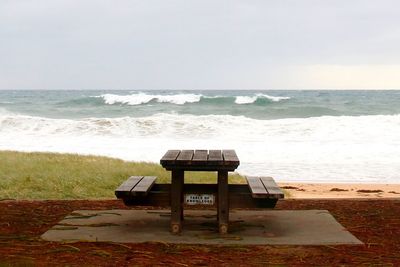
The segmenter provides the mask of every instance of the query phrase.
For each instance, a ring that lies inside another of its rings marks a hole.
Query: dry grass
[[[84,156],[73,154],[43,153],[31,153],[8,151],[0,151],[0,199],[87,199],[114,198],[114,189],[131,175],[149,175],[158,177],[157,183],[166,183],[170,182],[170,173],[164,170],[159,164],[143,162],[128,162],[121,160],[112,158],[95,156]],[[194,172],[186,174],[185,181],[190,183],[216,183],[216,175],[209,172]],[[244,178],[237,174],[234,174],[229,177],[231,183],[245,183]]]

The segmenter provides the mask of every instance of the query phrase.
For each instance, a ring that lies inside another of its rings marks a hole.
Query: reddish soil
[[[328,209],[336,219],[366,245],[360,246],[217,246],[195,245],[176,245],[161,243],[129,244],[85,242],[75,243],[57,243],[41,241],[38,237],[72,211],[79,209],[99,209],[126,208],[118,201],[0,201],[0,265],[47,266],[51,265],[86,266],[167,265],[183,266],[200,265],[241,265],[245,266],[254,265],[280,265],[299,266],[308,265],[326,266],[367,265],[400,266],[400,200],[290,200],[282,201],[278,204],[277,209]]]

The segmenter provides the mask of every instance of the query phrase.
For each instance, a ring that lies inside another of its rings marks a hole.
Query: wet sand
[[[280,187],[284,189],[288,194],[288,198],[305,198],[309,199],[332,198],[400,198],[400,184],[346,184],[324,183],[278,183]]]

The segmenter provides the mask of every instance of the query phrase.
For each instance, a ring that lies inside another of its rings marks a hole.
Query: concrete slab
[[[329,245],[348,244],[355,245],[364,244],[340,225],[327,210],[300,210],[292,211],[274,210],[252,211],[235,210],[230,212],[230,233],[224,237],[217,233],[216,211],[199,210],[185,211],[185,219],[182,233],[178,235],[169,234],[169,225],[170,213],[165,210],[150,211],[146,210],[104,210],[100,211],[90,210],[79,210],[72,213],[48,231],[42,235],[42,239],[49,241],[92,241],[130,243],[153,242],[158,242],[196,244],[240,244],[245,245],[249,244],[294,245]]]

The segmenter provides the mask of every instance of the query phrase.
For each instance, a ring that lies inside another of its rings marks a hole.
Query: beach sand
[[[304,198],[310,199],[333,198],[400,198],[400,184],[346,184],[324,183],[278,183],[280,187],[284,189],[289,194],[288,198],[297,198],[295,199]]]

